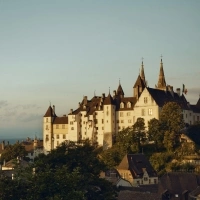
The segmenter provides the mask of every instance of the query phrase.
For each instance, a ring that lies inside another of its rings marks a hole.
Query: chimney
[[[181,92],[180,89],[181,88],[177,88],[176,91],[178,95],[179,97]]]
[[[70,109],[70,114],[72,114],[73,113],[73,109]]]
[[[87,103],[87,96],[84,96],[84,105],[88,104]]]
[[[79,101],[78,106],[81,107],[81,103]]]
[[[104,100],[105,96],[105,93],[102,93],[102,97]]]
[[[53,105],[53,115],[55,115],[55,105]]]

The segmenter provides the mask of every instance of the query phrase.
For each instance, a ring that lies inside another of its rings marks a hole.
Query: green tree
[[[8,161],[12,159],[17,159],[15,158],[20,157],[22,158],[26,156],[27,154],[26,149],[25,151],[25,147],[20,144],[16,143],[17,144],[11,145],[6,146],[5,150],[2,152],[1,159],[2,163],[5,159],[5,161]]]
[[[116,199],[116,190],[112,184],[104,179],[100,178],[100,172],[107,168],[104,163],[100,160],[97,150],[87,142],[82,145],[76,145],[72,143],[68,144],[69,145],[64,144],[52,151],[47,155],[42,154],[36,159],[34,164],[23,170],[21,170],[17,166],[13,181],[1,179],[0,182],[0,199],[12,200],[13,199],[18,200],[27,199],[31,200],[40,199],[48,200],[73,199],[80,200],[84,199],[91,200]]]
[[[180,134],[180,130],[184,127],[184,122],[183,118],[182,111],[181,107],[175,102],[167,102],[163,107],[161,111],[160,118],[160,127],[164,135],[164,140],[163,142],[165,147],[168,151],[172,151],[174,148],[178,143],[178,139]]]
[[[160,123],[158,119],[152,118],[154,119],[151,119],[148,123],[148,135],[150,142],[151,140],[155,142],[156,150],[160,149],[161,148],[162,148],[164,136],[162,131],[160,129]]]

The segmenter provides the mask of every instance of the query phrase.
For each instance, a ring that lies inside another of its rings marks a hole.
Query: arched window
[[[120,108],[124,108],[124,103],[122,101],[120,104]]]
[[[129,101],[127,104],[127,108],[131,108],[131,103]]]

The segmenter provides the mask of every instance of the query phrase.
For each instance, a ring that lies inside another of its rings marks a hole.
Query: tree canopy
[[[87,142],[83,145],[76,145],[73,143],[67,144],[63,144],[56,149],[51,151],[48,155],[41,154],[35,161],[35,163],[24,170],[19,169],[17,166],[13,181],[1,176],[0,185],[0,199],[4,200],[19,199],[27,199],[32,200],[38,199],[51,200],[70,199],[91,200],[116,199],[116,191],[114,187],[111,183],[100,177],[100,173],[107,167],[99,158],[97,150]]]

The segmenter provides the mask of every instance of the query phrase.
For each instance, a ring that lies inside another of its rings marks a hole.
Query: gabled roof
[[[148,91],[159,107],[163,107],[165,103],[170,102],[175,102],[179,104],[181,108],[185,110],[189,110],[190,108],[189,109],[188,103],[185,98],[184,95],[179,96],[176,92],[173,92],[173,96],[172,93],[169,91],[168,91],[157,89],[151,88],[147,88]]]
[[[144,174],[145,170],[147,170],[146,171],[150,177],[157,177],[157,174],[148,160],[144,155],[145,154],[127,154],[123,159],[117,168],[118,169],[129,169],[131,173],[134,178],[142,178]]]
[[[44,116],[45,117],[53,117],[53,110],[51,106],[50,105],[46,112]]]
[[[158,191],[161,196],[166,191],[167,191],[171,194],[182,194],[188,191],[189,192],[190,192],[196,189],[199,185],[199,179],[200,177],[192,173],[175,172],[171,172],[164,175],[160,178],[159,187]]]

